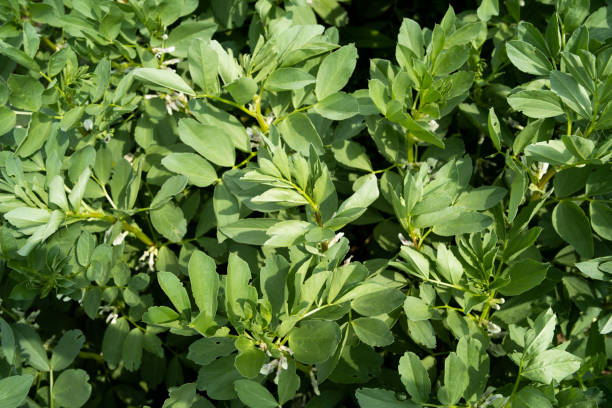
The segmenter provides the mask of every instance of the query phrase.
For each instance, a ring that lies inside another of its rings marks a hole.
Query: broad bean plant
[[[612,406],[612,309],[612,6],[604,0],[488,0],[415,6],[387,0],[3,0],[0,11],[0,407],[196,407],[527,408]]]

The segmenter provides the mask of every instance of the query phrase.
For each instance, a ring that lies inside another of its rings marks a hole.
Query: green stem
[[[49,400],[50,408],[54,408],[53,390],[54,384],[54,377],[53,370],[52,370],[48,373],[50,373],[50,377],[49,396]]]
[[[228,105],[232,106],[242,111],[248,115],[256,119],[257,119],[257,116],[252,112],[243,106],[235,102],[219,97],[213,95],[205,94],[201,94],[196,96],[196,98],[205,98],[221,102]]]
[[[264,134],[267,134],[269,130],[269,126],[266,122],[261,112],[261,94],[254,96],[255,107],[256,113],[255,117],[258,123],[261,130]]]
[[[257,151],[252,151],[248,157],[238,164],[232,167],[235,169],[240,168],[247,164],[253,157],[257,156]]]
[[[505,408],[509,408],[512,406],[512,402],[517,390],[519,385],[522,372],[523,359],[521,357],[521,360],[519,366],[519,370],[512,392],[508,401],[504,407]]]
[[[148,246],[155,246],[155,243],[142,231],[138,225],[129,223],[123,219],[101,212],[89,211],[84,212],[67,212],[65,216],[80,219],[96,219],[113,224],[119,221],[121,221],[123,229],[127,231],[133,235],[142,242]]]
[[[469,292],[469,290],[463,287],[456,285],[444,282],[437,280],[428,278],[423,281],[429,282],[440,285],[441,286],[449,287],[466,292]]]
[[[372,171],[372,174],[377,174],[382,173],[388,170],[390,170],[396,167],[398,167],[398,164],[396,163],[386,168],[378,170]]]
[[[538,182],[537,186],[539,190],[542,190],[547,184],[550,180],[557,172],[558,171],[554,168],[550,168],[542,177]],[[537,191],[531,196],[531,201],[533,201],[538,200],[541,196],[541,192]]]
[[[276,119],[273,123],[275,125],[291,116],[295,114],[309,109],[313,107],[315,105],[307,105],[300,108],[296,109],[289,113]]]

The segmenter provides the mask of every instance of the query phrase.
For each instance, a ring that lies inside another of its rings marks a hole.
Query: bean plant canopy
[[[0,407],[325,408],[460,408],[588,408],[612,406],[612,4],[609,0],[468,0],[462,1],[334,0],[0,0]]]

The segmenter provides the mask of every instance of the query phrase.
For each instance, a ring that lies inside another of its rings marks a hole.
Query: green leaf
[[[127,335],[123,343],[122,352],[122,358],[125,368],[129,371],[135,371],[140,368],[143,351],[143,331],[139,328],[133,328]]]
[[[82,406],[88,401],[93,387],[89,383],[89,375],[84,370],[78,369],[70,369],[61,373],[57,379],[53,388],[53,398],[57,405],[68,408],[78,408]]]
[[[157,276],[159,285],[175,307],[183,317],[188,319],[191,313],[191,304],[187,292],[182,283],[177,276],[170,272],[158,272]]]
[[[162,408],[184,408],[201,407],[196,402],[196,383],[186,383],[177,388],[169,392],[169,398],[164,401]]]
[[[230,138],[223,133],[219,134],[218,130],[214,126],[202,124],[192,119],[180,119],[178,131],[181,141],[191,147],[197,152],[213,163],[223,167],[232,167],[235,162],[235,150]]]
[[[148,324],[154,325],[169,326],[174,326],[172,323],[176,321],[180,318],[179,314],[171,308],[164,306],[153,306],[148,309],[143,315],[143,321]]]
[[[275,203],[287,207],[301,206],[302,205],[308,204],[308,202],[303,195],[292,189],[284,188],[271,188],[252,198],[252,202],[257,203]]]
[[[581,366],[582,360],[578,357],[563,350],[555,349],[550,349],[540,353],[528,361],[522,372],[523,376],[531,380],[546,384],[550,384],[553,380],[559,382],[578,370]]]
[[[266,359],[266,354],[260,349],[251,344],[247,348],[241,349],[236,356],[235,361],[235,367],[242,376],[246,378],[254,378],[258,376],[263,365]]]
[[[469,55],[468,48],[465,46],[454,46],[448,49],[442,50],[435,60],[432,70],[432,73],[439,77],[448,75],[462,67],[466,62]]]
[[[232,97],[237,103],[242,105],[252,100],[258,89],[257,83],[250,77],[242,77],[224,86],[225,89],[229,92]]]
[[[197,387],[199,390],[206,391],[208,397],[212,399],[221,400],[228,400],[235,399],[237,396],[233,385],[236,380],[243,378],[234,366],[234,356],[227,356],[214,361],[210,364],[201,368],[198,375]]]
[[[12,110],[5,106],[0,106],[0,136],[4,135],[14,129],[16,124],[16,118],[17,116]]]
[[[489,135],[492,141],[495,148],[499,151],[501,151],[501,132],[500,123],[494,110],[494,108],[490,108],[489,112],[488,121],[488,127]]]
[[[564,165],[573,162],[573,155],[567,149],[564,143],[560,140],[552,140],[545,142],[540,142],[530,145],[525,148],[525,152],[526,156],[535,161],[540,161],[549,163],[555,165]]]
[[[469,374],[468,385],[463,395],[466,401],[475,401],[480,400],[485,391],[489,379],[490,369],[490,359],[485,347],[481,341],[470,335],[464,335],[459,340],[456,353],[466,366]]]
[[[551,408],[553,407],[550,401],[542,392],[535,388],[531,386],[525,386],[518,392],[514,396],[512,400],[512,406],[518,408],[530,408],[534,407]]]
[[[429,320],[416,321],[408,320],[407,323],[409,336],[418,344],[430,349],[434,349],[436,346],[436,338],[434,330]]]
[[[534,323],[534,327],[528,330],[525,336],[525,341],[524,356],[529,357],[538,354],[547,349],[552,341],[556,324],[556,317],[550,308],[538,315]]]
[[[149,206],[151,209],[155,209],[159,208],[171,200],[176,195],[183,191],[187,184],[187,177],[180,175],[169,177],[163,184],[160,189],[157,193],[153,198]]]
[[[480,19],[481,20],[486,22],[489,21],[492,16],[499,16],[499,4],[498,0],[483,0],[477,10],[477,14]]]
[[[19,347],[25,356],[29,364],[36,369],[45,372],[50,370],[50,364],[49,360],[40,338],[36,331],[32,328],[23,324],[17,324],[13,327],[19,346]]]
[[[227,337],[212,337],[208,338],[199,339],[192,343],[189,347],[187,358],[200,365],[207,365],[221,357],[227,356],[231,354],[235,351],[234,340]]]
[[[324,150],[321,138],[313,124],[307,115],[303,113],[298,113],[290,116],[278,124],[278,128],[284,141],[294,150],[305,156],[309,156],[311,145],[318,154],[322,154]]]
[[[345,166],[370,172],[373,170],[370,160],[364,147],[359,143],[348,140],[342,140],[344,141],[337,142],[332,145],[332,149],[335,159],[340,163]]]
[[[341,336],[340,329],[335,322],[323,320],[308,320],[300,323],[298,327],[293,328],[288,334],[289,346],[292,350],[296,359],[300,362],[306,364],[315,364],[323,362],[332,356],[338,345]]]
[[[342,89],[348,82],[355,68],[357,59],[357,50],[354,44],[349,44],[338,49],[324,58],[318,70],[316,78],[315,93],[319,101],[324,99],[328,96],[333,94]]]
[[[433,232],[439,235],[446,236],[458,235],[480,231],[488,227],[492,222],[492,218],[488,215],[472,211],[467,211],[463,210],[459,207],[450,207],[450,209],[444,217],[440,216],[433,227]],[[419,225],[417,223],[418,217],[415,220],[415,225]],[[436,212],[431,215],[436,218]]]
[[[415,21],[409,18],[403,18],[398,35],[398,43],[408,48],[417,58],[421,59],[423,56],[423,49],[424,45],[423,34],[420,25]]]
[[[150,216],[151,222],[156,231],[172,242],[178,242],[182,240],[187,231],[187,223],[182,210],[173,203],[172,202],[168,202],[160,208],[150,211]]]
[[[595,232],[605,239],[612,241],[612,208],[602,202],[598,201],[591,201],[589,205],[590,210],[591,224],[592,227]]]
[[[38,112],[42,105],[42,96],[44,89],[43,85],[37,80],[31,77],[22,75],[11,74],[7,81],[7,85],[10,91],[9,102],[16,108],[34,112]],[[4,47],[0,47],[1,50]]]
[[[240,401],[251,408],[275,408],[280,406],[272,394],[260,384],[254,381],[248,380],[238,380],[234,382],[234,387]]]
[[[274,91],[281,91],[302,89],[315,82],[315,77],[302,69],[294,68],[281,68],[276,70],[271,74],[266,83],[266,89]]]
[[[18,155],[23,158],[28,157],[37,152],[49,138],[53,136],[58,128],[54,125],[52,117],[39,112],[32,113],[32,117],[27,132],[26,137],[21,140],[15,152]]]
[[[386,117],[391,121],[401,125],[415,137],[427,143],[431,144],[440,148],[444,148],[445,144],[439,136],[428,130],[416,121],[408,114],[404,110],[400,103],[396,101],[391,101],[386,108]]]
[[[22,405],[28,394],[28,392],[32,384],[34,378],[28,374],[16,375],[0,379],[0,405],[4,408],[16,408]]]
[[[85,194],[85,190],[90,177],[92,172],[90,168],[86,167],[80,175],[77,182],[73,187],[68,196],[68,200],[71,206],[74,210],[78,212],[80,208],[82,200]]]
[[[454,405],[460,400],[468,384],[469,377],[467,368],[463,362],[455,352],[451,352],[445,360],[444,373],[444,386],[438,390],[438,397],[443,404],[448,405]]]
[[[220,92],[220,86],[218,76],[218,55],[210,46],[208,41],[200,38],[195,38],[191,41],[188,53],[188,57],[189,71],[194,83],[200,87],[206,93],[212,95],[218,95]]]
[[[593,257],[594,250],[592,234],[588,219],[580,207],[570,201],[561,201],[555,207],[552,214],[552,221],[555,231],[582,256],[586,258]]]
[[[428,401],[431,390],[431,382],[427,370],[417,355],[411,352],[405,352],[403,356],[400,358],[398,370],[401,377],[401,380],[410,396],[417,402],[424,402]]]
[[[371,317],[361,317],[351,321],[352,327],[354,329],[355,333],[360,340],[366,344],[373,347],[383,347],[392,344],[394,340],[394,338],[389,328],[385,322],[379,319]]]
[[[505,272],[510,276],[510,283],[507,285],[499,289],[499,292],[506,296],[514,296],[519,295],[538,286],[545,278],[549,265],[545,264],[529,259],[525,259],[511,265],[508,268]]]
[[[564,103],[581,116],[586,119],[590,118],[592,114],[592,108],[590,99],[587,90],[581,85],[569,74],[558,71],[552,71],[549,77],[552,91],[556,93],[563,101]]]
[[[201,100],[190,100],[189,107],[191,113],[200,123],[214,127],[217,135],[226,137],[230,139],[235,148],[245,152],[251,152],[251,143],[244,126],[236,117],[212,105]]]
[[[236,328],[240,328],[242,326],[239,320],[245,316],[245,308],[250,307],[250,302],[256,301],[256,289],[249,285],[252,275],[248,264],[239,257],[237,253],[233,252],[229,255],[228,262],[226,284],[225,290],[226,296],[226,309],[229,319]]]
[[[164,167],[173,172],[188,177],[188,183],[200,187],[206,187],[217,181],[217,175],[215,170],[211,164],[206,160],[198,155],[191,153],[171,153],[164,157],[161,162]]]
[[[524,72],[535,75],[547,75],[554,68],[547,58],[545,54],[529,43],[517,40],[513,40],[506,43],[506,50],[508,57],[515,67]]]
[[[440,244],[437,248],[437,255],[436,260],[437,270],[449,281],[455,284],[459,283],[460,280],[464,272],[463,267],[461,263],[455,256],[452,251],[448,249],[444,244]]]
[[[271,237],[266,233],[269,229],[279,222],[278,220],[266,218],[247,218],[225,225],[220,228],[221,232],[236,242],[253,245],[263,245]]]
[[[121,359],[122,349],[124,340],[129,331],[129,324],[124,317],[117,319],[116,323],[111,323],[107,328],[104,334],[102,344],[102,354],[105,361],[112,366],[117,365]]]
[[[133,70],[133,77],[142,81],[145,82],[157,85],[190,95],[195,97],[195,93],[179,75],[169,70],[150,68],[137,68]]]
[[[279,374],[278,381],[278,400],[280,405],[284,404],[292,399],[296,394],[299,389],[300,385],[300,376],[296,372],[296,363],[292,358],[288,363],[287,369],[282,370]]]
[[[9,324],[0,316],[0,344],[4,358],[9,364],[13,364],[15,359],[15,355],[16,347],[14,334]]]
[[[341,204],[333,217],[324,224],[324,227],[337,230],[360,217],[365,211],[379,196],[378,181],[374,174],[369,174],[362,177],[360,186],[354,193]]]
[[[217,300],[219,285],[219,277],[216,271],[216,265],[214,260],[203,252],[196,250],[191,256],[188,266],[188,270],[192,293],[196,304],[200,312],[204,312],[213,319],[217,310]]]
[[[523,90],[509,96],[507,100],[510,105],[514,110],[519,111],[529,117],[536,118],[544,118],[553,117],[565,114],[560,100],[558,96],[552,92],[547,90]]]
[[[398,308],[404,302],[405,298],[404,293],[397,289],[393,288],[388,288],[378,284],[375,288],[371,287],[367,292],[360,296],[354,298],[351,302],[351,308],[360,314],[366,316],[377,316],[385,313],[389,313]]]
[[[50,368],[54,371],[60,371],[68,367],[74,360],[80,351],[85,341],[85,337],[81,331],[82,330],[75,329],[74,330],[70,330],[64,333],[55,347],[50,362]]]
[[[417,405],[409,401],[399,401],[396,397],[394,391],[381,389],[369,388],[361,388],[356,391],[356,397],[360,407],[363,408],[417,408]]]
[[[29,56],[24,52],[20,50],[1,40],[0,41],[0,54],[5,56],[12,60],[16,63],[25,67],[30,70],[37,72],[40,72],[40,66]]]
[[[422,299],[411,296],[407,296],[404,302],[404,310],[406,315],[409,320],[414,321],[420,321],[429,320],[432,316],[432,314],[428,304],[423,301]]]
[[[455,206],[461,207],[467,210],[486,210],[493,207],[503,200],[507,192],[507,190],[503,188],[494,186],[483,186],[474,189],[468,192],[465,192],[460,195],[455,203]]]
[[[313,106],[312,110],[327,119],[341,121],[352,117],[359,114],[359,104],[356,98],[349,94],[342,92],[336,92],[326,97],[318,102]]]

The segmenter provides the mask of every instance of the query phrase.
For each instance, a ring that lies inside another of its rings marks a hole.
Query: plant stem
[[[256,115],[255,117],[260,127],[262,132],[265,134],[267,134],[269,130],[269,126],[266,122],[261,112],[261,94],[254,96]]]
[[[205,98],[221,102],[239,109],[248,115],[252,117],[257,119],[257,116],[252,112],[243,106],[235,102],[219,97],[213,95],[205,94],[200,94],[202,95],[197,95],[196,98]]]
[[[50,370],[50,377],[49,396],[49,400],[50,408],[54,408],[53,390],[54,384],[54,377],[53,370]]]
[[[247,164],[253,157],[257,156],[257,151],[252,151],[248,157],[238,164],[234,166],[233,165],[233,169],[239,168]]]
[[[514,396],[515,395],[519,385],[521,376],[522,374],[522,368],[523,360],[522,357],[519,366],[519,370],[512,392],[508,401],[505,405],[504,408],[510,408],[513,400]]]
[[[539,181],[537,185],[538,189],[541,190],[545,187],[550,180],[557,172],[558,171],[554,168],[550,168],[542,177]],[[542,197],[541,196],[541,192],[537,191],[531,196],[531,201],[539,200],[538,199]]]
[[[313,107],[315,105],[307,105],[300,108],[296,109],[289,113],[276,119],[273,123],[275,125],[291,116],[295,114],[309,109]]]
[[[123,229],[134,235],[135,237],[148,246],[156,246],[152,239],[147,236],[141,229],[138,225],[129,223],[123,219],[118,217],[101,212],[88,211],[84,212],[67,212],[65,216],[80,219],[96,219],[107,222],[113,224],[119,221],[121,221]]]
[[[437,280],[427,278],[427,279],[424,280],[427,282],[429,282],[443,286],[450,287],[459,290],[463,291],[468,292],[468,289],[465,288],[460,286],[444,282]]]

